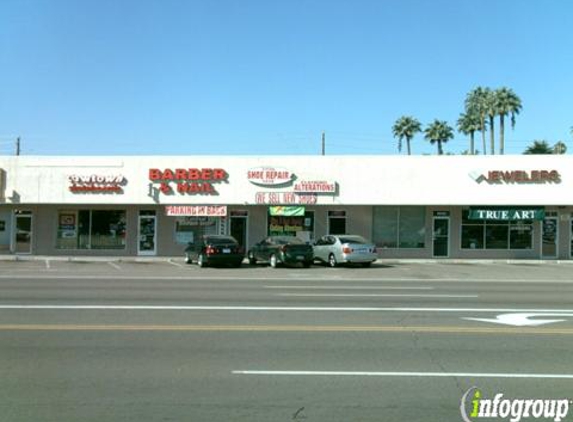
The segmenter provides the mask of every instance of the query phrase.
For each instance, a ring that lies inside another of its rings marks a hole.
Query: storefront
[[[205,234],[231,234],[247,249],[267,235],[295,235],[309,243],[327,234],[358,234],[374,240],[382,258],[544,259],[573,259],[573,159],[567,156],[515,156],[481,157],[460,156],[374,157],[349,156],[251,157],[0,157],[0,254],[153,256],[181,256],[186,245]]]

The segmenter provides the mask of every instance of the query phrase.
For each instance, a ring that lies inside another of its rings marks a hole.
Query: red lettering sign
[[[170,169],[172,168],[163,169],[151,168],[149,171],[149,177],[150,181],[160,183],[159,192],[166,194],[171,194],[176,191],[181,194],[202,195],[217,195],[218,193],[212,183],[225,182],[228,178],[228,174],[224,169],[218,168],[189,168],[185,169],[181,168]],[[177,183],[174,189],[169,185],[172,181]]]

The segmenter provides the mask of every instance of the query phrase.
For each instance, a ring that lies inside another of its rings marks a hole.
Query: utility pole
[[[324,157],[325,153],[325,133],[323,130],[322,135],[322,154]]]
[[[20,137],[17,137],[16,142],[16,156],[18,156],[20,155],[21,147],[21,141]]]

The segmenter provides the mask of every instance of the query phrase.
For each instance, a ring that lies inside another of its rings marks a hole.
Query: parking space
[[[513,262],[491,262],[469,261],[460,262],[446,261],[379,261],[369,268],[363,268],[354,266],[330,268],[322,265],[314,265],[307,269],[284,267],[275,269],[265,265],[251,266],[245,261],[240,268],[218,267],[200,268],[196,265],[185,264],[182,257],[144,259],[86,258],[35,257],[27,259],[0,261],[0,277],[55,276],[77,277],[136,278],[167,278],[172,277],[245,279],[286,278],[328,279],[385,280],[409,281],[422,280],[451,281],[465,282],[472,281],[509,281],[513,282],[528,281],[547,281],[570,282],[571,263],[517,261]]]

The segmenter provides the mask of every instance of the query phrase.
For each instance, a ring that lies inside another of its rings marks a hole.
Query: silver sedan
[[[345,263],[358,263],[365,267],[370,266],[378,257],[375,244],[358,235],[327,235],[319,239],[314,245],[314,252],[315,258],[332,267]]]

